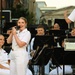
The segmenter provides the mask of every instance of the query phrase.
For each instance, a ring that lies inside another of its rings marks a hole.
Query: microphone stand
[[[66,35],[66,41],[68,41],[69,29],[65,31]],[[65,75],[65,65],[63,60],[63,75]],[[63,55],[63,59],[64,61],[64,57]]]

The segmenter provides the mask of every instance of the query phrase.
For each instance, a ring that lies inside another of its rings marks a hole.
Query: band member
[[[10,72],[8,60],[8,55],[4,49],[1,47],[3,46],[5,41],[4,42],[4,37],[1,33],[0,36],[0,75],[10,75]]]
[[[27,28],[27,22],[26,18],[22,17],[20,17],[17,22],[17,26],[19,26],[19,28],[17,31],[15,26],[14,28],[13,26],[12,31],[11,33],[7,39],[7,43],[12,43],[12,50],[10,54],[10,58],[11,56],[10,61],[10,75],[28,75],[26,74],[27,70],[27,66],[29,61],[28,52],[27,53],[26,48],[31,38],[31,34],[30,33],[27,29],[26,26]]]

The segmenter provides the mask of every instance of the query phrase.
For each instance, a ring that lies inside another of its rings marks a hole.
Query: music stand
[[[57,74],[59,75],[58,68],[58,66],[62,69],[60,65],[63,65],[63,75],[64,75],[64,60],[63,62],[64,58],[64,48],[62,47],[57,47],[53,49],[52,59],[52,63],[56,65],[57,67]]]
[[[70,48],[69,50],[68,49],[66,50],[64,49],[65,51],[64,51],[64,59],[63,60],[64,61],[64,64],[67,64],[67,65],[75,65],[75,59],[74,59],[74,56],[75,56],[75,49],[73,49],[72,47]],[[71,41],[72,42],[72,41]],[[72,49],[71,48],[72,48]],[[71,50],[70,49],[71,49]]]
[[[52,35],[59,37],[63,35],[64,37],[66,35],[65,30],[49,30],[49,34]]]
[[[63,64],[63,60],[64,52],[64,48],[62,47],[57,47],[53,49],[52,59],[53,58],[52,60],[53,64],[57,65],[58,66],[60,65],[58,64]]]
[[[54,37],[55,42],[55,46],[57,46],[57,43],[60,43],[60,36],[66,36],[65,30],[49,30],[49,35],[53,35]]]
[[[40,74],[43,75],[44,75],[44,65],[46,65],[50,59],[52,52],[53,51],[51,47],[53,46],[54,39],[53,36],[36,36],[35,39],[35,43],[36,47],[39,46],[38,51],[37,49],[32,59],[32,63],[36,64],[34,65],[39,65],[40,69]]]
[[[41,49],[45,44],[49,45],[47,46],[50,47],[54,45],[54,36],[50,35],[42,35],[38,36],[35,36],[35,38],[33,48],[35,51],[37,48],[38,45]]]
[[[72,45],[69,46],[73,46],[69,49],[65,49],[64,47],[65,54],[64,52],[64,63],[66,64],[70,64],[74,65],[75,64],[75,60],[73,59],[75,55],[75,49],[73,48],[72,47],[74,46]],[[68,44],[71,43],[73,43],[71,44],[75,43],[75,36],[68,36],[68,38],[66,38],[66,42],[68,42]],[[71,48],[72,48],[73,49],[71,49]]]
[[[75,55],[75,51],[64,51],[64,48],[60,47],[60,48],[54,48],[54,51],[52,56],[52,62],[53,62],[53,64],[54,64],[58,66],[61,68],[60,65],[63,65],[63,75],[65,75],[65,68],[64,68],[64,65],[74,65],[75,64],[75,59],[73,59]],[[60,65],[59,64],[60,64]]]

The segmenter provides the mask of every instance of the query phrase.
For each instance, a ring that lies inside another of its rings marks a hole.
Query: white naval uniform
[[[75,20],[75,8],[68,17],[73,23]]]
[[[19,47],[16,42],[14,38],[14,37],[13,35],[12,43],[12,47],[13,51],[11,51],[10,56],[11,61],[10,64],[10,75],[28,75],[26,73],[28,68],[27,67],[29,59],[28,56],[28,52],[26,50],[27,45],[26,47],[26,45],[22,47]],[[17,31],[17,35],[20,40],[26,42],[28,44],[30,40],[31,36],[30,32],[26,29],[22,30],[24,31],[19,32],[19,30]]]
[[[6,67],[9,68],[9,65],[7,64],[8,62],[8,56],[5,50],[1,49],[0,52],[0,64],[1,64]],[[10,75],[10,70],[5,69],[1,69],[0,67],[0,75]]]

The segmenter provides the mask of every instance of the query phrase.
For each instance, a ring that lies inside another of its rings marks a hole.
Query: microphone
[[[20,26],[15,26],[15,29],[18,30],[20,29]]]
[[[15,29],[18,30],[20,29],[20,26],[15,26]],[[8,29],[11,30],[12,30],[12,26],[11,28]]]

